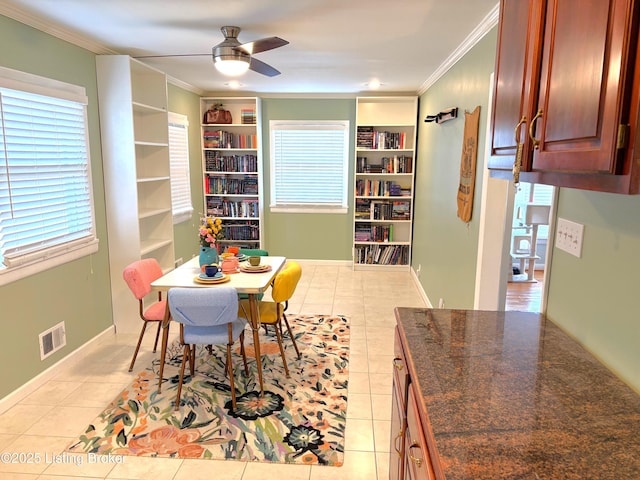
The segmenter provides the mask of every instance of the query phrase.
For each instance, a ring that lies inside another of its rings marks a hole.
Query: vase
[[[199,261],[200,266],[211,264],[217,264],[219,260],[217,248],[213,247],[200,246]]]

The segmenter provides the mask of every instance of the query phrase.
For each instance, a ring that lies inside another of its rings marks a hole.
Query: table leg
[[[249,294],[250,318],[253,333],[254,349],[256,358],[258,375],[261,395],[265,394],[264,393],[263,378],[259,336],[259,320],[258,301],[255,294]]]
[[[163,379],[163,374],[164,370],[166,353],[168,344],[169,326],[171,321],[168,300],[167,303],[165,315],[162,325],[163,332],[160,359],[159,379],[158,386],[158,393],[160,393]]]

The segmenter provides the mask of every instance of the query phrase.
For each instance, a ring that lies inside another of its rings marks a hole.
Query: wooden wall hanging
[[[476,170],[479,121],[480,106],[477,106],[472,113],[465,111],[465,121],[460,170],[460,181],[457,196],[457,216],[463,221],[468,223],[472,215]]]

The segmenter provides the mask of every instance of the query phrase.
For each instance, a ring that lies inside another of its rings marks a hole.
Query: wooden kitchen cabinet
[[[421,393],[415,392],[410,377],[405,349],[396,328],[394,347],[392,413],[391,426],[391,442],[389,466],[389,480],[403,479],[410,480],[431,480],[436,478],[432,466],[429,449],[423,424],[418,399]]]
[[[494,87],[491,140],[491,153],[488,163],[494,177],[511,177],[519,142],[522,148],[520,181],[623,193],[638,193],[638,165],[634,152],[638,110],[638,79],[634,80],[638,32],[639,2],[632,0],[501,0],[501,5]]]

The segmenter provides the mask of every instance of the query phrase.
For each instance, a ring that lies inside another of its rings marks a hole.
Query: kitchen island
[[[589,353],[544,316],[530,313],[406,308],[396,308],[397,321],[394,366],[394,396],[391,441],[390,478],[466,480],[501,479],[640,479],[640,396],[614,375]]]

